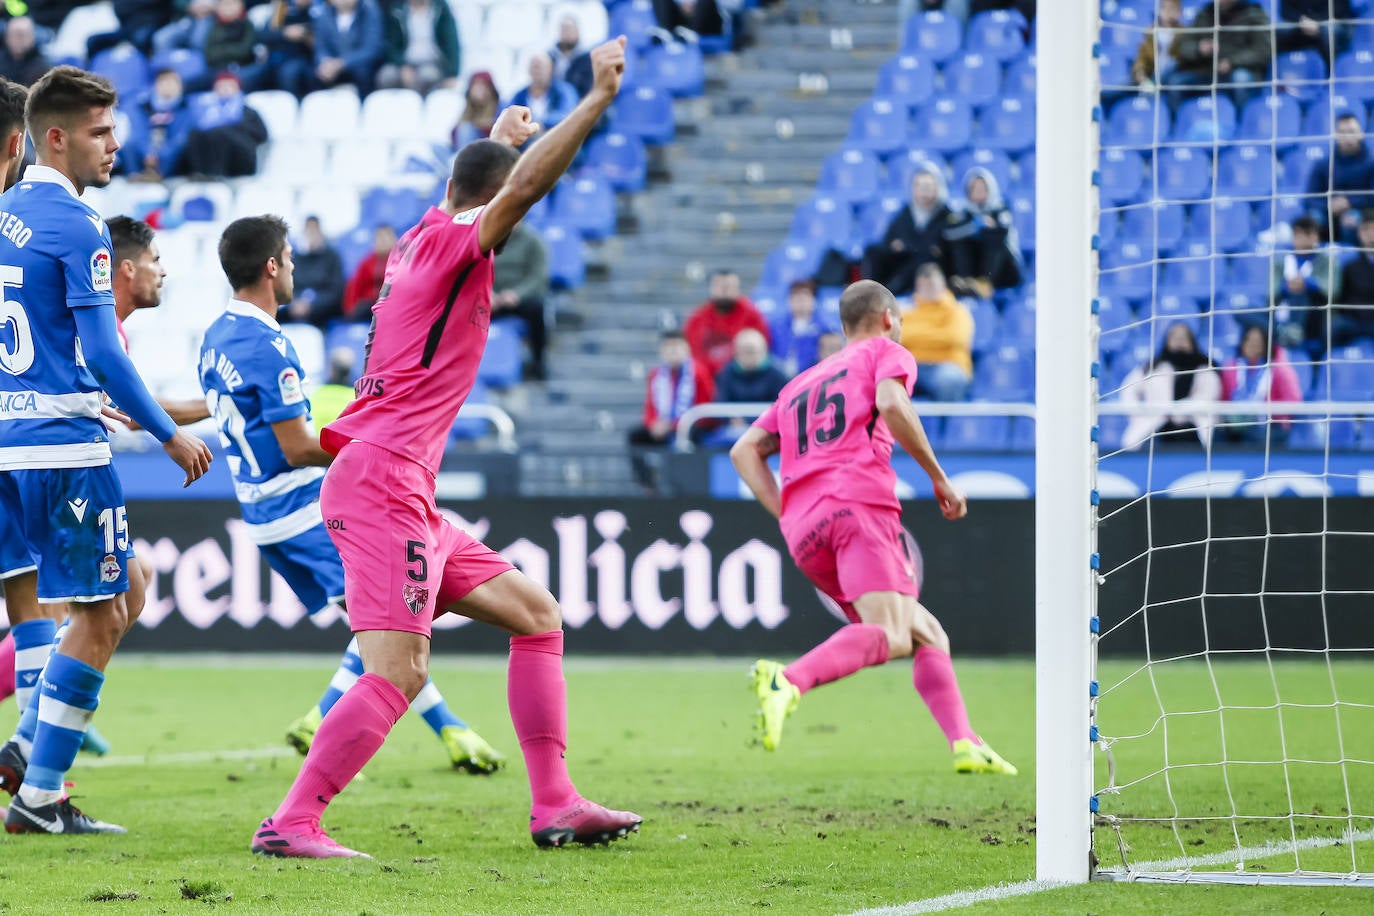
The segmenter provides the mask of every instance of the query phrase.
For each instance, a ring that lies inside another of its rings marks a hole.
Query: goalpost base
[[[1329,886],[1374,888],[1374,875],[1303,872],[1287,874],[1265,874],[1246,872],[1162,872],[1108,871],[1097,871],[1092,877],[1092,881],[1171,884],[1270,886]]]

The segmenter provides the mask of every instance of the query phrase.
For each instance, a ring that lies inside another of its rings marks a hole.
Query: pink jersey
[[[780,438],[783,515],[805,514],[828,496],[852,503],[900,509],[895,493],[896,476],[891,464],[894,438],[876,408],[877,383],[886,378],[901,379],[909,396],[915,385],[918,366],[909,351],[887,337],[874,337],[854,343],[794,378],[782,390],[776,402],[754,424]]]
[[[483,207],[476,208],[452,217],[432,206],[420,222],[399,240],[388,262],[379,299],[373,307],[374,325],[365,373],[355,384],[356,399],[321,434],[321,446],[335,455],[352,439],[367,442],[414,461],[436,474],[456,414],[473,387],[488,335],[494,258],[480,249],[478,226]]]

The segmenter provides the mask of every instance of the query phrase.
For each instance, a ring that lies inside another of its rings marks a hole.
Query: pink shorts
[[[514,568],[507,560],[442,517],[435,506],[435,478],[422,466],[375,445],[354,440],[344,446],[327,473],[321,491],[321,506],[326,526],[343,562],[347,611],[352,631],[389,630],[431,635],[433,618],[479,585]]]
[[[909,554],[899,511],[857,504],[843,505],[835,501],[824,501],[804,515],[794,519],[784,517],[780,525],[790,553],[799,568],[814,585],[836,602],[852,622],[860,622],[852,602],[863,594],[879,591],[892,591],[919,597],[914,562]]]

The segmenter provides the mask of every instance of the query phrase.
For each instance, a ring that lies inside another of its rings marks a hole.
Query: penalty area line
[[[294,749],[287,747],[256,748],[158,754],[152,753],[141,755],[110,755],[103,757],[79,757],[74,770],[86,768],[102,768],[126,766],[148,766],[208,763],[220,761],[236,761],[299,756]]]

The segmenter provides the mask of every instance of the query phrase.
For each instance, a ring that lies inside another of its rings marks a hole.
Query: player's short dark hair
[[[144,221],[121,215],[106,221],[110,232],[113,250],[113,258],[117,266],[125,260],[136,261],[151,245],[154,239],[154,231],[150,225]]]
[[[8,136],[16,130],[25,130],[25,108],[29,90],[21,84],[0,77],[0,137]]]
[[[519,157],[519,152],[511,146],[494,141],[484,139],[473,141],[462,148],[455,158],[451,174],[454,195],[452,203],[471,202],[475,204],[490,200],[503,185]]]
[[[1320,232],[1320,226],[1316,219],[1309,215],[1302,215],[1292,221],[1291,228],[1293,232],[1301,231],[1316,234]]]
[[[219,260],[232,289],[238,290],[250,287],[258,281],[268,260],[281,257],[288,238],[288,226],[282,218],[274,215],[239,218],[227,226],[222,235],[218,247]]]
[[[118,96],[110,81],[99,75],[66,65],[52,68],[35,82],[29,90],[25,113],[28,132],[36,145],[45,146],[47,130],[53,126],[67,126],[74,118],[86,114],[92,108],[106,108],[114,106]]]
[[[842,325],[847,334],[862,327],[872,316],[879,315],[896,307],[895,297],[886,287],[872,280],[861,280],[849,286],[841,296],[839,308]]]

